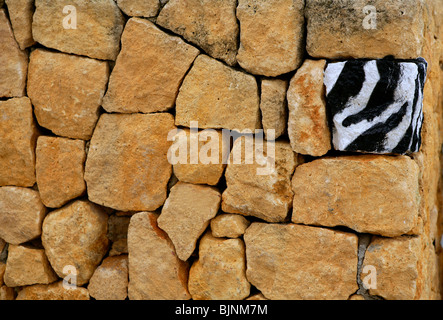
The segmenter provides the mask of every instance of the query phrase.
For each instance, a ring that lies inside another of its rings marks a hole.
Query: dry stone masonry
[[[443,0],[0,0],[0,300],[384,300],[440,300],[443,292],[443,160]]]

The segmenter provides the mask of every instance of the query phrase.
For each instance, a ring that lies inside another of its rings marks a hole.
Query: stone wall
[[[440,299],[443,288],[442,114],[443,106],[443,0],[87,0],[0,0],[0,300],[27,299],[167,300],[362,299]]]

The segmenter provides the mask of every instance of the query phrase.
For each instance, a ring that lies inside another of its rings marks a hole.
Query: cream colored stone
[[[256,80],[253,76],[231,68],[225,65],[221,62],[205,55],[200,55],[195,61],[193,66],[185,78],[178,95],[176,105],[176,114],[175,123],[180,126],[191,127],[191,121],[198,121],[198,128],[223,128],[233,130],[252,130],[261,129],[260,118],[258,89]]]
[[[297,71],[291,80],[287,95],[289,111],[288,126],[288,133],[292,148],[297,153],[319,157],[325,155],[331,148],[331,135],[328,123],[326,110],[325,91],[323,83],[323,76],[324,68],[326,64],[326,60],[305,60],[302,66]]]
[[[63,281],[59,281],[51,284],[40,284],[29,286],[23,287],[19,292],[15,300],[91,300],[87,289],[82,287],[76,287],[68,289],[65,289],[63,285]]]
[[[304,50],[304,0],[239,0],[237,10],[237,14],[240,24],[240,46],[237,57],[238,62],[242,68],[251,73],[273,77],[290,72],[299,67],[302,62]]]
[[[129,266],[129,280],[128,295],[131,300],[188,300],[190,297],[187,287],[189,265],[178,258],[173,245],[167,234],[158,227],[157,223],[158,215],[154,213],[146,212],[141,212],[132,216],[129,227],[128,232]]]
[[[164,205],[160,216],[158,220],[159,227],[167,233],[174,245],[178,256],[181,260],[186,261],[190,257],[194,250],[198,239],[203,233],[209,224],[211,219],[215,217],[220,206],[221,196],[218,190],[212,187],[200,185],[196,185],[179,182],[171,189],[169,196]]]
[[[88,196],[91,201],[104,206],[123,211],[157,210],[166,200],[167,183],[171,176],[172,166],[168,161],[167,156],[168,149],[172,143],[167,140],[168,133],[175,128],[172,115],[165,113],[159,114],[103,114],[96,127],[91,142],[85,168],[85,180],[87,184]]]
[[[160,8],[160,0],[116,0],[117,4],[124,13],[129,16],[135,16],[152,17],[156,16]]]
[[[243,235],[250,223],[246,218],[240,215],[234,214],[220,214],[215,217],[210,223],[212,234],[214,237],[218,237],[237,238]]]
[[[15,38],[20,48],[23,50],[28,47],[33,45],[35,42],[32,36],[32,23],[34,11],[34,0],[6,0],[9,15]]]
[[[57,135],[75,139],[89,140],[99,116],[99,109],[107,84],[109,73],[108,63],[84,57],[49,51],[42,49],[38,49],[32,52],[30,59],[28,82],[28,94],[34,106],[36,118],[40,125],[51,130]]]
[[[182,80],[199,52],[199,50],[186,43],[178,37],[172,36],[162,31],[148,20],[137,18],[131,18],[127,23],[122,36],[122,48],[111,75],[107,93],[103,102],[104,109],[109,112],[132,113],[136,112],[149,113],[168,110],[173,107]]]
[[[362,233],[371,233],[391,237],[397,236],[407,233],[415,227],[418,222],[419,200],[419,170],[415,162],[406,156],[393,157],[387,156],[363,155],[320,159],[302,165],[297,168],[293,177],[293,187],[294,197],[292,222],[312,225],[331,226],[345,226]]]
[[[286,132],[287,114],[287,109],[286,94],[288,86],[288,82],[286,80],[274,79],[263,79],[261,83],[261,98],[260,107],[262,118],[263,129],[267,139],[274,140],[278,138]],[[267,130],[274,130],[274,135],[270,136]]]
[[[95,270],[89,282],[88,289],[90,296],[98,300],[125,300],[127,296],[128,280],[128,257],[125,255],[119,256],[109,257],[103,260],[102,264]]]
[[[242,300],[249,296],[250,289],[250,285],[246,277],[245,247],[242,239],[222,239],[213,237],[209,231],[200,239],[199,248],[199,259],[192,265],[189,275],[189,289],[193,300]]]
[[[315,227],[292,224],[278,224],[252,223],[244,235],[246,247],[247,275],[249,282],[262,292],[266,298],[274,300],[336,300],[344,300],[357,291],[357,265],[358,237],[353,234]]]

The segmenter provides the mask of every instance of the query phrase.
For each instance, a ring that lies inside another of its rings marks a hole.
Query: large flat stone
[[[32,23],[34,11],[34,0],[7,0],[6,2],[10,19],[14,34],[16,40],[19,46],[22,50],[35,44],[32,34]]]

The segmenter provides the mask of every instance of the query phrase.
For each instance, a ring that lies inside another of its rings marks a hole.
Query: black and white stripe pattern
[[[332,131],[334,149],[342,151],[377,153],[391,153],[402,154],[418,151],[421,145],[421,130],[423,118],[423,89],[426,77],[427,65],[426,61],[421,58],[416,60],[398,61],[385,59],[373,60],[352,60],[341,62],[329,63],[325,70],[324,81],[326,88],[326,98],[332,124]]]

